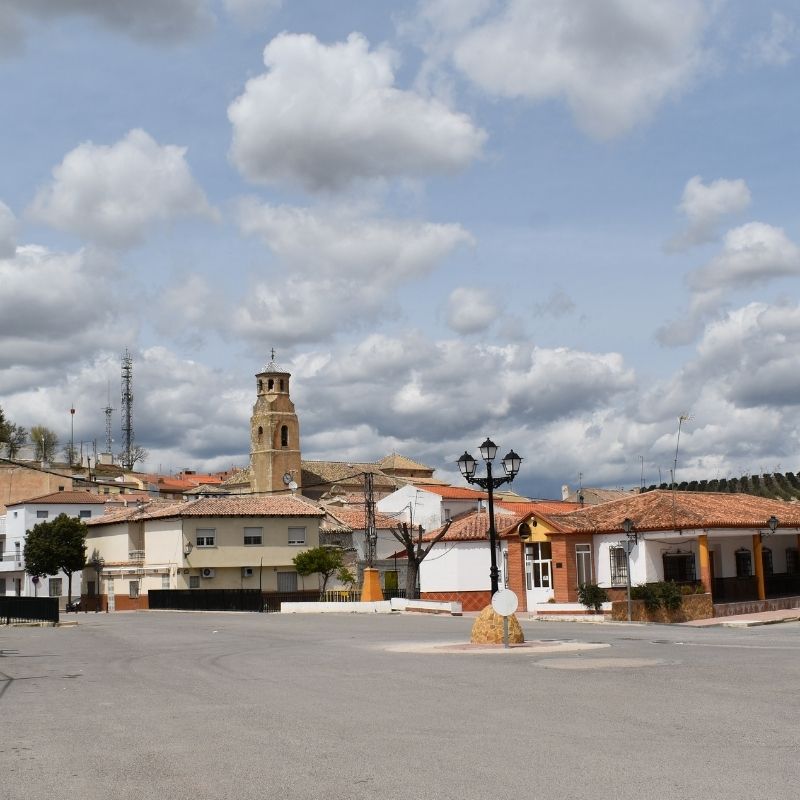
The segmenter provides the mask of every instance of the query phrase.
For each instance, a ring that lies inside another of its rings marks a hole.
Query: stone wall
[[[710,594],[696,594],[682,597],[681,607],[673,612],[660,608],[648,612],[643,600],[632,600],[631,621],[647,622],[676,623],[700,619],[708,619],[714,617],[714,608]],[[627,600],[612,601],[612,620],[617,621],[627,621]]]

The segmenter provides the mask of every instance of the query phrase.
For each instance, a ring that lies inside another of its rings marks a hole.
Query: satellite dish
[[[501,589],[493,595],[491,603],[493,609],[499,616],[507,617],[515,613],[518,607],[518,599],[515,593],[508,589]]]
[[[288,487],[293,493],[298,489],[298,485],[295,481],[291,481],[288,485]]]

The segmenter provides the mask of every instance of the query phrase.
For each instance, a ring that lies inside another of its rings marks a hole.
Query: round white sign
[[[518,609],[518,599],[515,593],[508,589],[501,589],[496,592],[492,598],[491,604],[495,612],[499,615],[505,617],[512,615]]]

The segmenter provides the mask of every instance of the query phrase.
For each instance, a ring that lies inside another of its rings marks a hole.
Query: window
[[[263,427],[259,425],[257,433],[257,437],[259,444],[262,440],[263,436]]]
[[[200,585],[200,577],[197,575],[191,575],[189,578],[189,589],[198,589]]]
[[[769,576],[773,575],[773,559],[772,550],[767,547],[762,547],[762,563],[764,576]]]
[[[281,379],[279,381],[279,387],[281,392],[283,392],[284,388],[284,381],[285,380]]]
[[[91,510],[80,510],[79,513],[79,518],[89,518],[93,515],[92,514]]]
[[[93,580],[87,582],[87,592],[89,596],[96,596],[96,582]]]
[[[687,582],[691,582],[696,580],[695,556],[691,553],[664,553],[662,558],[663,562],[664,581]]]
[[[161,588],[164,589],[169,589],[170,587],[170,576],[168,575],[162,575],[161,578]]]
[[[244,545],[262,545],[262,527],[244,527]]]
[[[297,572],[278,572],[277,576],[278,592],[293,592],[297,591]]]
[[[6,584],[6,578],[4,578],[6,577],[0,578],[0,596],[5,596],[7,591]]]
[[[289,527],[288,532],[288,545],[303,545],[306,541],[306,531],[305,527]]]
[[[47,519],[50,513],[46,510],[37,510],[36,515],[37,519]]]
[[[800,554],[797,548],[788,548],[786,551],[786,571],[790,574],[797,574],[800,570]]]
[[[750,577],[752,574],[752,561],[750,551],[744,548],[741,548],[735,552],[736,573],[736,577]]]
[[[49,597],[60,597],[62,593],[62,579],[58,578],[49,578]]]
[[[610,557],[611,586],[621,586],[627,584],[627,561],[625,549],[621,546],[610,546]]]
[[[258,392],[261,393],[263,388],[262,380],[259,379],[258,382]]]
[[[215,547],[215,529],[196,529],[196,541],[197,547]]]
[[[576,544],[575,548],[576,556],[577,578],[577,585],[580,586],[592,583],[592,565],[591,544]]]
[[[139,580],[134,580],[129,582],[129,599],[138,599],[139,595]]]
[[[272,379],[268,379],[268,390],[270,391],[273,389],[274,385],[274,380]]]
[[[288,427],[285,425],[281,427],[281,447],[288,447]]]

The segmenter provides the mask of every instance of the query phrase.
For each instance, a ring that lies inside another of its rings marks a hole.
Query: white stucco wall
[[[442,506],[440,496],[410,485],[406,485],[376,502],[376,509],[381,512],[395,516],[400,520],[422,526],[427,532],[441,526],[441,510]]]
[[[435,545],[420,566],[420,591],[425,592],[452,591],[475,591],[486,590],[489,585],[490,555],[488,543],[484,540],[475,542],[443,542]],[[498,566],[501,567],[502,558],[498,558]]]

